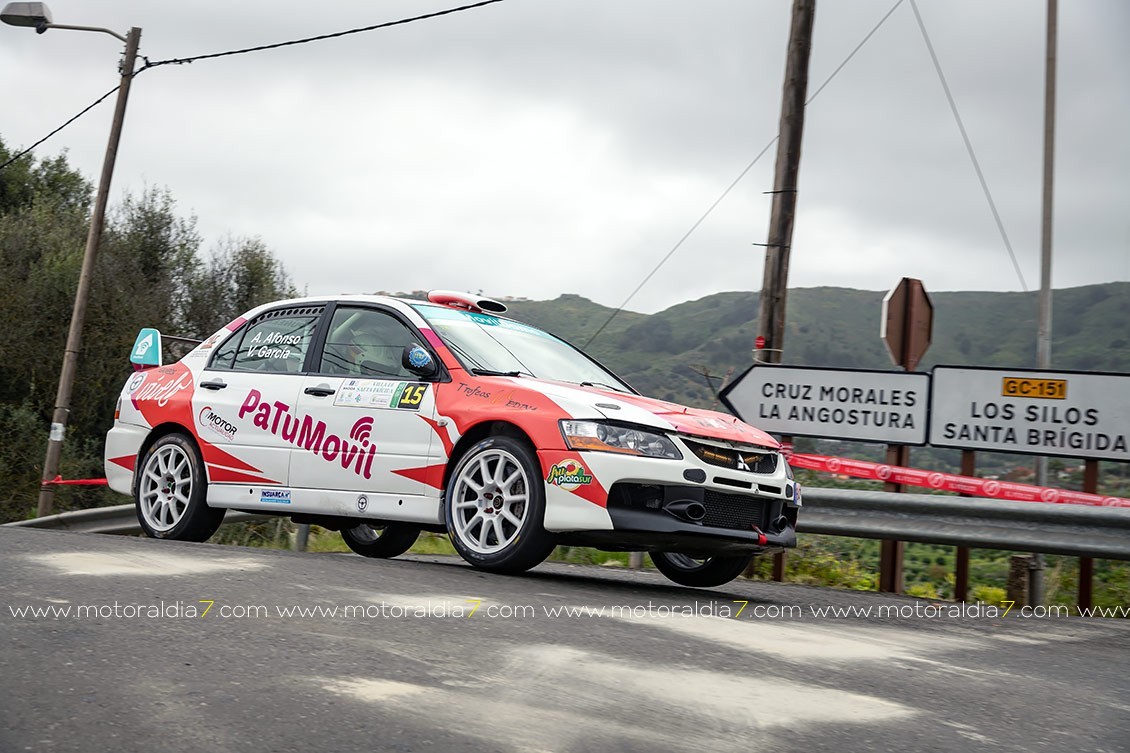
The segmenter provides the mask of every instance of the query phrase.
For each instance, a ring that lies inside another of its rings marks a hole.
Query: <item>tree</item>
[[[137,330],[148,325],[170,334],[205,337],[251,306],[294,293],[284,268],[260,239],[225,239],[206,264],[200,256],[201,240],[194,217],[180,217],[169,189],[149,187],[136,196],[130,194],[108,215],[89,297],[61,469],[64,478],[101,476],[103,437],[111,425],[116,397],[131,369],[127,357]],[[61,155],[39,161],[27,155],[0,171],[0,316],[8,327],[0,345],[0,452],[0,522],[25,516],[34,506],[40,480],[42,457],[88,229],[91,186]],[[104,502],[103,491],[78,487],[59,500],[81,508]],[[10,155],[0,141],[0,164]]]

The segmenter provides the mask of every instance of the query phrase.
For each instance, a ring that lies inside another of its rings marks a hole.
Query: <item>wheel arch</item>
[[[451,476],[459,462],[469,449],[482,440],[492,436],[508,436],[526,444],[535,458],[537,457],[536,447],[529,435],[520,427],[510,422],[498,420],[488,420],[477,424],[467,430],[455,444],[444,470],[443,483],[442,489],[446,490]]]
[[[139,448],[131,485],[131,494],[136,498],[138,477],[143,462],[151,447],[164,436],[178,433],[184,435],[192,445],[201,459],[202,468],[206,482],[209,482],[207,464],[202,462],[203,455],[198,440],[190,429],[176,422],[165,422],[154,427],[146,437]]]

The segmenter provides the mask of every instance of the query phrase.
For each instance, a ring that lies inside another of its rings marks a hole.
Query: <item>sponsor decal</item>
[[[287,489],[261,489],[260,503],[281,504],[291,504],[291,490]]]
[[[153,379],[146,379],[145,383],[139,387],[132,396],[134,401],[154,401],[159,407],[164,408],[172,398],[182,391],[190,387],[192,382],[191,374],[187,371],[183,371],[174,379],[168,379],[163,376]],[[158,369],[157,372],[162,375],[176,373],[177,369]]]
[[[131,396],[145,381],[145,372],[139,372],[133,376],[128,383],[127,390]]]
[[[566,459],[552,466],[546,480],[549,484],[559,486],[563,489],[569,491],[591,484],[593,480],[592,475],[588,474],[586,468],[578,461],[571,459]]]
[[[463,382],[459,382],[455,389],[464,397],[473,398],[485,401],[489,404],[505,408],[530,411],[537,411],[538,407],[513,397],[518,390],[510,389],[505,389],[490,391],[484,390],[478,386]]]
[[[432,363],[432,357],[426,350],[416,344],[410,350],[408,356],[408,362],[411,367],[416,368],[422,368],[426,367]]]
[[[238,418],[243,419],[250,415],[254,425],[301,449],[308,451],[327,462],[339,464],[342,468],[366,479],[371,479],[372,465],[375,457],[376,447],[370,440],[373,423],[372,416],[362,417],[355,422],[346,438],[328,431],[327,423],[320,420],[316,421],[309,415],[299,416],[293,412],[288,404],[280,401],[266,401],[258,390],[251,389],[240,408]]]
[[[210,406],[205,406],[197,416],[201,425],[205,426],[214,432],[229,440],[234,440],[235,436],[237,432],[237,428],[234,424],[215,413]]]
[[[367,509],[368,505],[368,500],[366,495],[360,495],[357,500],[357,507],[358,511],[363,512]]]
[[[498,326],[501,320],[498,318],[487,314],[477,313],[470,313],[466,315],[478,324],[489,326]]]
[[[491,397],[491,393],[483,390],[478,386],[460,382],[457,388],[459,392],[468,397],[475,397],[484,399],[488,399]]]
[[[202,351],[209,350],[215,346],[223,333],[216,333],[203,342],[199,347]]]
[[[334,405],[353,407],[388,409],[418,410],[423,402],[428,390],[428,384],[421,383],[360,379],[348,379],[338,388],[334,401]]]
[[[157,366],[161,364],[160,341],[160,333],[154,328],[145,328],[140,331],[131,352],[130,359],[131,363],[150,366]]]

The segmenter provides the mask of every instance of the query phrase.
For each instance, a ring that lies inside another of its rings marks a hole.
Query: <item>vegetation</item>
[[[128,353],[139,328],[152,325],[167,333],[203,339],[252,305],[292,294],[293,288],[280,264],[258,238],[227,238],[215,246],[206,259],[202,254],[203,241],[195,228],[195,219],[178,216],[171,192],[150,187],[138,195],[128,195],[107,218],[89,300],[60,473],[65,479],[102,477],[102,440],[112,421],[115,398],[129,372]],[[34,510],[59,371],[82,260],[91,204],[91,185],[60,156],[39,161],[27,155],[0,172],[0,319],[9,325],[0,346],[0,478],[0,523],[30,516]],[[59,510],[121,503],[121,499],[97,487],[69,487],[57,496]],[[0,141],[0,163],[11,155]]]

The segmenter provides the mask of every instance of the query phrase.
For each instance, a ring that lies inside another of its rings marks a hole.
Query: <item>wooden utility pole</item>
[[[783,353],[789,257],[796,210],[798,177],[815,7],[815,0],[793,0],[779,128],[777,154],[768,239],[766,247],[762,290],[759,304],[758,331],[755,354],[755,361],[781,363]],[[773,578],[776,582],[784,580],[784,553],[774,556]]]
[[[55,490],[54,481],[58,473],[65,431],[69,419],[71,398],[81,344],[87,303],[96,266],[109,192],[121,136],[129,93],[137,59],[141,29],[133,26],[124,40],[126,44],[125,52],[119,67],[120,79],[116,104],[88,233],[63,359],[42,475],[42,481],[37,506],[37,517],[43,517],[52,514]],[[108,29],[54,25],[54,27],[106,32],[120,39],[124,38]]]
[[[808,71],[816,0],[794,0],[782,100],[770,223],[766,247],[762,290],[759,307],[759,350],[765,350],[764,358],[759,352],[757,361],[780,363],[784,344],[785,320],[789,259],[797,199],[797,187],[808,79]]]
[[[1041,241],[1041,280],[1039,298],[1039,316],[1037,338],[1037,368],[1048,370],[1051,366],[1052,309],[1051,269],[1052,265],[1052,239],[1056,84],[1057,30],[1058,0],[1047,0],[1043,174]],[[1043,577],[1044,561],[1042,553],[1034,553],[1032,557],[1032,576],[1030,582],[1030,604],[1039,605],[1043,603]],[[1047,458],[1042,456],[1036,459],[1036,483],[1040,486],[1047,486]]]

